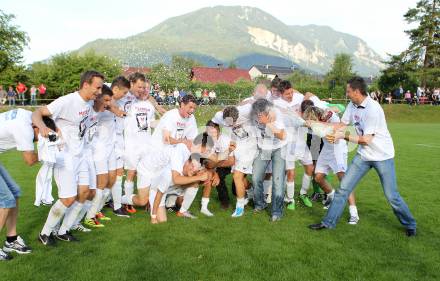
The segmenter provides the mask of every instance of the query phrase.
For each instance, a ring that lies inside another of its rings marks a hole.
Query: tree
[[[26,33],[20,30],[18,26],[14,25],[11,23],[15,16],[11,14],[6,14],[0,9],[0,74],[4,71],[9,67],[11,67],[21,62],[22,58],[22,54],[24,47],[28,45],[29,39]]]
[[[440,6],[439,0],[420,0],[414,8],[409,9],[403,18],[410,24],[416,24],[414,28],[409,30],[405,31],[409,36],[410,44],[407,49],[398,55],[392,56],[387,63],[388,67],[382,71],[382,75],[379,79],[379,85],[382,91],[392,91],[401,85],[406,89],[413,91],[420,85],[424,87],[438,87],[440,84]]]
[[[64,53],[56,55],[50,58],[48,62],[37,62],[31,65],[29,71],[29,81],[33,84],[37,85],[44,83],[47,87],[47,98],[54,98],[76,90],[79,88],[79,82],[80,76],[84,71],[93,69],[103,73],[109,83],[116,76],[121,74],[122,67],[118,61],[95,53],[92,50],[82,55],[75,53]]]
[[[345,86],[348,79],[349,79],[355,75],[353,71],[353,65],[351,56],[347,54],[342,53],[340,54],[336,54],[331,70],[327,73],[326,77],[326,81],[330,84],[334,84],[336,86]]]

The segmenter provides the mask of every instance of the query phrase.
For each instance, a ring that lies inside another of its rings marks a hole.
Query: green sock
[[[312,180],[312,184],[314,193],[321,193],[323,192],[320,187],[318,183],[314,180]]]

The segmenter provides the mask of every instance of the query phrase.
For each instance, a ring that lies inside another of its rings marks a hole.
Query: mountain
[[[240,67],[248,68],[254,64],[264,64],[284,66],[298,65],[303,69],[323,74],[329,70],[335,54],[343,52],[352,55],[355,71],[362,75],[376,75],[383,66],[381,57],[361,39],[352,35],[338,32],[327,26],[308,25],[304,26],[289,26],[267,13],[257,8],[237,6],[217,6],[202,9],[183,15],[171,18],[163,22],[147,31],[122,39],[99,39],[88,43],[78,50],[82,52],[92,49],[99,53],[114,57],[131,66],[148,66],[157,63],[170,63],[171,57],[175,54],[193,58],[208,66],[213,66],[223,62],[227,66],[231,61]]]

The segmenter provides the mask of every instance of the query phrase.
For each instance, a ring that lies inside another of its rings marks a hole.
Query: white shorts
[[[116,154],[114,145],[110,145],[108,146],[104,146],[96,147],[93,154],[95,169],[96,167],[96,174],[100,175],[101,174],[106,174],[110,171],[112,171],[116,170]]]
[[[237,142],[237,144],[236,148],[233,153],[234,153],[235,161],[233,168],[232,166],[232,171],[237,171],[241,172],[245,174],[252,174],[252,169],[254,160],[257,156],[258,154],[258,150],[257,145],[256,143],[251,141],[252,142]]]
[[[122,169],[124,166],[124,139],[122,134],[116,134],[115,145],[114,149],[116,161],[116,169]]]
[[[127,170],[137,170],[137,167],[141,160],[143,152],[139,147],[133,146],[126,146],[126,148],[123,159],[124,159],[124,168]]]
[[[90,176],[92,168],[90,165],[90,161],[86,157],[82,156],[73,156],[67,153],[61,152],[57,158],[57,162],[54,166],[54,176],[58,189],[58,198],[65,198],[76,197],[78,190],[78,185],[90,185]],[[95,189],[96,187],[96,176],[95,178]]]
[[[150,188],[150,190],[159,190],[164,193],[165,193],[172,184],[172,180],[171,171],[168,167],[157,173],[149,173],[139,172],[138,175],[137,187],[138,189],[143,188]]]
[[[340,172],[344,172],[345,174],[347,167],[347,155],[345,152],[342,158],[338,160],[332,155],[325,154],[321,153],[318,158],[315,169],[315,173],[322,173],[328,175],[331,171],[335,174]]]

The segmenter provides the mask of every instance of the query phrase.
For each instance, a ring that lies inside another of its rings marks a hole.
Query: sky
[[[147,30],[171,17],[181,15],[205,7],[211,7],[219,5],[230,6],[253,6],[269,13],[288,25],[302,25],[313,24],[330,26],[336,30],[358,36],[383,57],[386,58],[386,54],[397,54],[407,48],[409,41],[404,31],[410,27],[403,21],[403,16],[410,7],[414,7],[418,0],[335,0],[331,1],[321,0],[220,0],[161,0],[157,1],[139,0],[80,0],[70,1],[48,0],[29,1],[21,0],[0,0],[0,9],[9,14],[14,14],[17,18],[12,22],[28,33],[30,40],[29,46],[24,53],[24,63],[29,64],[35,61],[44,60],[55,54],[77,49],[88,42],[100,38],[124,38]]]

